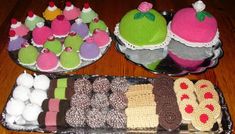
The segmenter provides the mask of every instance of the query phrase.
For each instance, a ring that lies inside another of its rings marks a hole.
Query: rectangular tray
[[[162,128],[159,126],[157,128],[147,129],[117,129],[105,128],[107,129],[93,129],[86,127],[88,128],[68,128],[58,127],[42,128],[38,128],[38,126],[34,126],[30,124],[24,125],[18,125],[14,124],[14,125],[9,124],[5,121],[6,109],[5,111],[6,105],[0,117],[1,119],[0,121],[2,125],[6,128],[10,130],[21,131],[34,132],[38,132],[45,133],[43,132],[62,133],[113,133],[164,133],[168,132],[166,131]],[[215,124],[210,133],[212,132],[219,133],[232,133],[233,123],[231,119],[231,116],[224,98],[223,94],[219,88],[215,86],[215,90],[216,90],[219,96],[219,100],[221,107],[222,115],[222,119],[220,127],[216,122]],[[49,75],[50,79],[66,78],[71,77],[76,79],[79,78],[86,78],[92,82],[94,81],[96,77],[101,77],[98,75],[65,75],[61,76],[51,74]],[[137,77],[125,77],[131,85],[138,84],[144,84],[151,83],[154,79],[155,78]],[[181,124],[178,130],[173,132],[180,133],[199,132],[201,132],[193,128],[191,124]],[[13,90],[16,85],[14,85],[12,89],[12,91],[8,98],[8,102],[12,96],[12,94]],[[111,80],[116,77],[114,76],[104,76],[110,80]],[[194,82],[197,80],[193,80]]]

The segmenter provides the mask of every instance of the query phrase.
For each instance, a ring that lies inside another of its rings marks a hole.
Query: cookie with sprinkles
[[[127,124],[127,117],[125,113],[126,112],[122,112],[118,110],[113,109],[109,111],[106,116],[106,120],[108,125],[113,128],[126,128]]]
[[[87,125],[91,127],[92,128],[101,128],[105,126],[105,120],[106,122],[105,115],[99,110],[97,109],[93,109],[87,112],[87,117],[86,121]]]
[[[67,123],[68,124],[72,127],[81,127],[85,125],[85,122],[86,118],[84,110],[77,107],[72,107],[66,112],[65,119]]]
[[[100,109],[107,108],[109,105],[109,100],[106,94],[102,93],[97,93],[93,95],[91,99],[91,104],[92,108]]]
[[[128,100],[125,94],[123,93],[117,92],[112,93],[109,97],[109,99],[111,106],[115,109],[122,110],[126,108],[127,106]]]
[[[89,94],[91,93],[92,89],[92,85],[89,80],[84,78],[79,78],[81,79],[77,79],[74,83],[74,87],[75,93],[84,94],[90,95]]]
[[[70,104],[72,107],[77,107],[81,109],[85,109],[89,108],[89,107],[91,104],[90,97],[89,99],[88,95],[84,94],[74,94],[71,99]]]
[[[124,93],[128,90],[129,84],[127,80],[125,78],[121,77],[117,77],[113,79],[111,83],[111,88],[112,92],[120,92]]]
[[[109,91],[110,89],[110,83],[108,79],[104,77],[99,77],[95,79],[95,82],[94,80],[92,87],[93,85],[93,91],[97,93],[105,93]]]

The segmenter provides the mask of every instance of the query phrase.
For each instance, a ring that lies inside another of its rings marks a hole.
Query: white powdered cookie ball
[[[49,88],[50,84],[50,79],[45,75],[36,75],[34,79],[34,85],[33,85],[35,89],[47,90]]]
[[[6,112],[10,115],[14,116],[21,115],[22,114],[25,107],[25,105],[23,101],[12,98],[8,101],[8,102],[6,106]]]
[[[44,91],[39,89],[35,89],[35,91],[34,89],[30,95],[30,99],[31,103],[37,104],[37,105],[41,106],[43,101],[46,99],[47,99],[47,93]]]
[[[34,79],[32,75],[27,73],[26,72],[25,70],[24,73],[20,74],[17,79],[16,81],[18,86],[19,85],[29,88],[31,88],[33,85]]]
[[[27,121],[36,121],[40,113],[41,111],[42,113],[42,111],[41,107],[35,104],[28,103],[30,104],[26,105],[26,106],[22,114],[23,118]]]
[[[13,97],[16,99],[18,99],[22,101],[25,101],[29,99],[30,91],[30,89],[26,87],[22,86],[18,86],[14,89],[13,93]]]

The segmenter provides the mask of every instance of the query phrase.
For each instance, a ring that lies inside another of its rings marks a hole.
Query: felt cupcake
[[[138,7],[138,8],[130,11],[124,15],[119,24],[116,25],[114,34],[115,34],[119,42],[124,45],[124,47],[120,45],[119,44],[120,50],[124,53],[129,55],[129,57],[128,58],[137,63],[139,63],[143,65],[147,68],[151,70],[155,70],[155,69],[160,62],[161,60],[165,58],[167,54],[166,47],[171,39],[168,36],[167,28],[167,24],[165,19],[160,13],[153,9],[152,10],[153,5],[150,3],[146,2],[142,2]]]
[[[107,32],[99,29],[96,29],[93,33],[92,38],[93,36],[94,41],[98,46],[99,48],[103,48],[107,46],[111,43],[112,39],[111,38]]]
[[[43,12],[43,16],[47,21],[51,21],[55,19],[56,19],[57,16],[62,14],[62,13],[61,9],[58,8],[52,0],[51,2],[50,0],[49,5],[45,11]]]
[[[45,26],[43,22],[40,22],[35,25],[37,25],[35,29],[33,30],[32,35],[32,40],[31,40],[33,45],[39,47],[43,47],[44,43],[47,41],[48,37],[53,36],[53,35],[52,31],[49,27]]]
[[[54,36],[60,38],[65,37],[69,34],[71,26],[69,21],[67,20],[66,20],[64,15],[59,15],[56,17],[57,18],[53,20],[51,24],[51,28]]]
[[[77,52],[73,51],[72,48],[73,47],[66,47],[65,49],[60,56],[60,63],[62,68],[68,70],[74,69],[78,67],[81,63],[80,58]]]
[[[87,61],[91,61],[99,59],[101,56],[101,52],[99,48],[92,37],[90,37],[86,39],[86,43],[85,41],[80,48],[80,55],[81,59]]]
[[[53,36],[49,36],[47,40],[43,46],[43,48],[47,48],[48,49],[52,52],[56,54],[58,57],[60,55],[63,49],[62,46],[61,42]]]
[[[76,22],[72,24],[71,28],[71,32],[75,32],[83,38],[86,38],[87,37],[89,33],[89,29],[87,24],[83,23],[81,18],[78,18],[74,21]]]
[[[82,20],[84,23],[88,23],[92,22],[93,19],[98,16],[96,12],[92,9],[90,7],[89,3],[85,3],[81,13],[81,16],[80,16]]]
[[[26,44],[24,43],[28,41],[23,38],[15,34],[17,33],[13,30],[10,30],[9,33],[9,37],[10,39],[8,45],[8,51],[11,52],[19,50],[21,48],[22,44]]]
[[[36,66],[38,70],[45,72],[51,72],[55,70],[59,67],[59,61],[56,55],[48,49],[46,48],[44,48],[39,56],[38,55]]]
[[[83,43],[83,39],[78,35],[74,32],[70,32],[68,36],[65,38],[64,42],[64,46],[67,47],[71,47],[73,51],[78,52],[80,48]]]
[[[69,1],[68,2],[67,0],[66,5],[63,11],[63,15],[66,17],[64,18],[70,21],[70,22],[72,21],[75,22],[73,21],[79,17],[81,13],[80,9],[76,7]]]
[[[25,24],[27,28],[28,27],[29,30],[32,31],[33,31],[34,27],[35,28],[37,23],[42,22],[44,23],[46,21],[44,19],[35,14],[34,14],[32,10],[30,10],[29,12],[28,10],[28,15],[25,20]]]
[[[27,35],[29,31],[29,29],[19,21],[17,19],[13,18],[11,20],[11,24],[10,28],[11,26],[10,30],[13,30],[17,33],[15,34],[22,37]]]
[[[18,53],[18,60],[21,65],[34,65],[36,62],[37,58],[39,54],[37,49],[33,46],[28,44],[29,43],[24,43],[26,44],[22,44],[22,46]]]
[[[205,60],[211,58],[213,55],[213,46],[216,46],[219,42],[219,34],[216,19],[208,12],[203,10],[207,6],[200,0],[192,4],[193,8],[184,8],[178,11],[174,16],[172,20],[168,25],[169,32],[172,39],[169,45],[168,44],[169,55],[174,61],[182,67],[189,70],[193,70],[200,66]]]
[[[95,30],[96,29],[103,30],[104,31],[108,31],[107,25],[106,25],[104,21],[101,20],[97,17],[93,19],[93,20],[89,25],[90,34],[91,32],[92,34]]]

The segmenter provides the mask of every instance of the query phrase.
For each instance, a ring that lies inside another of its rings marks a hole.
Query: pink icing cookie
[[[45,125],[48,126],[57,126],[57,122],[56,124],[57,120],[57,112],[52,112],[50,111],[46,113],[45,120]]]
[[[50,99],[48,103],[50,104],[48,104],[49,110],[50,111],[59,112],[60,111],[59,108],[60,100],[58,99]]]

